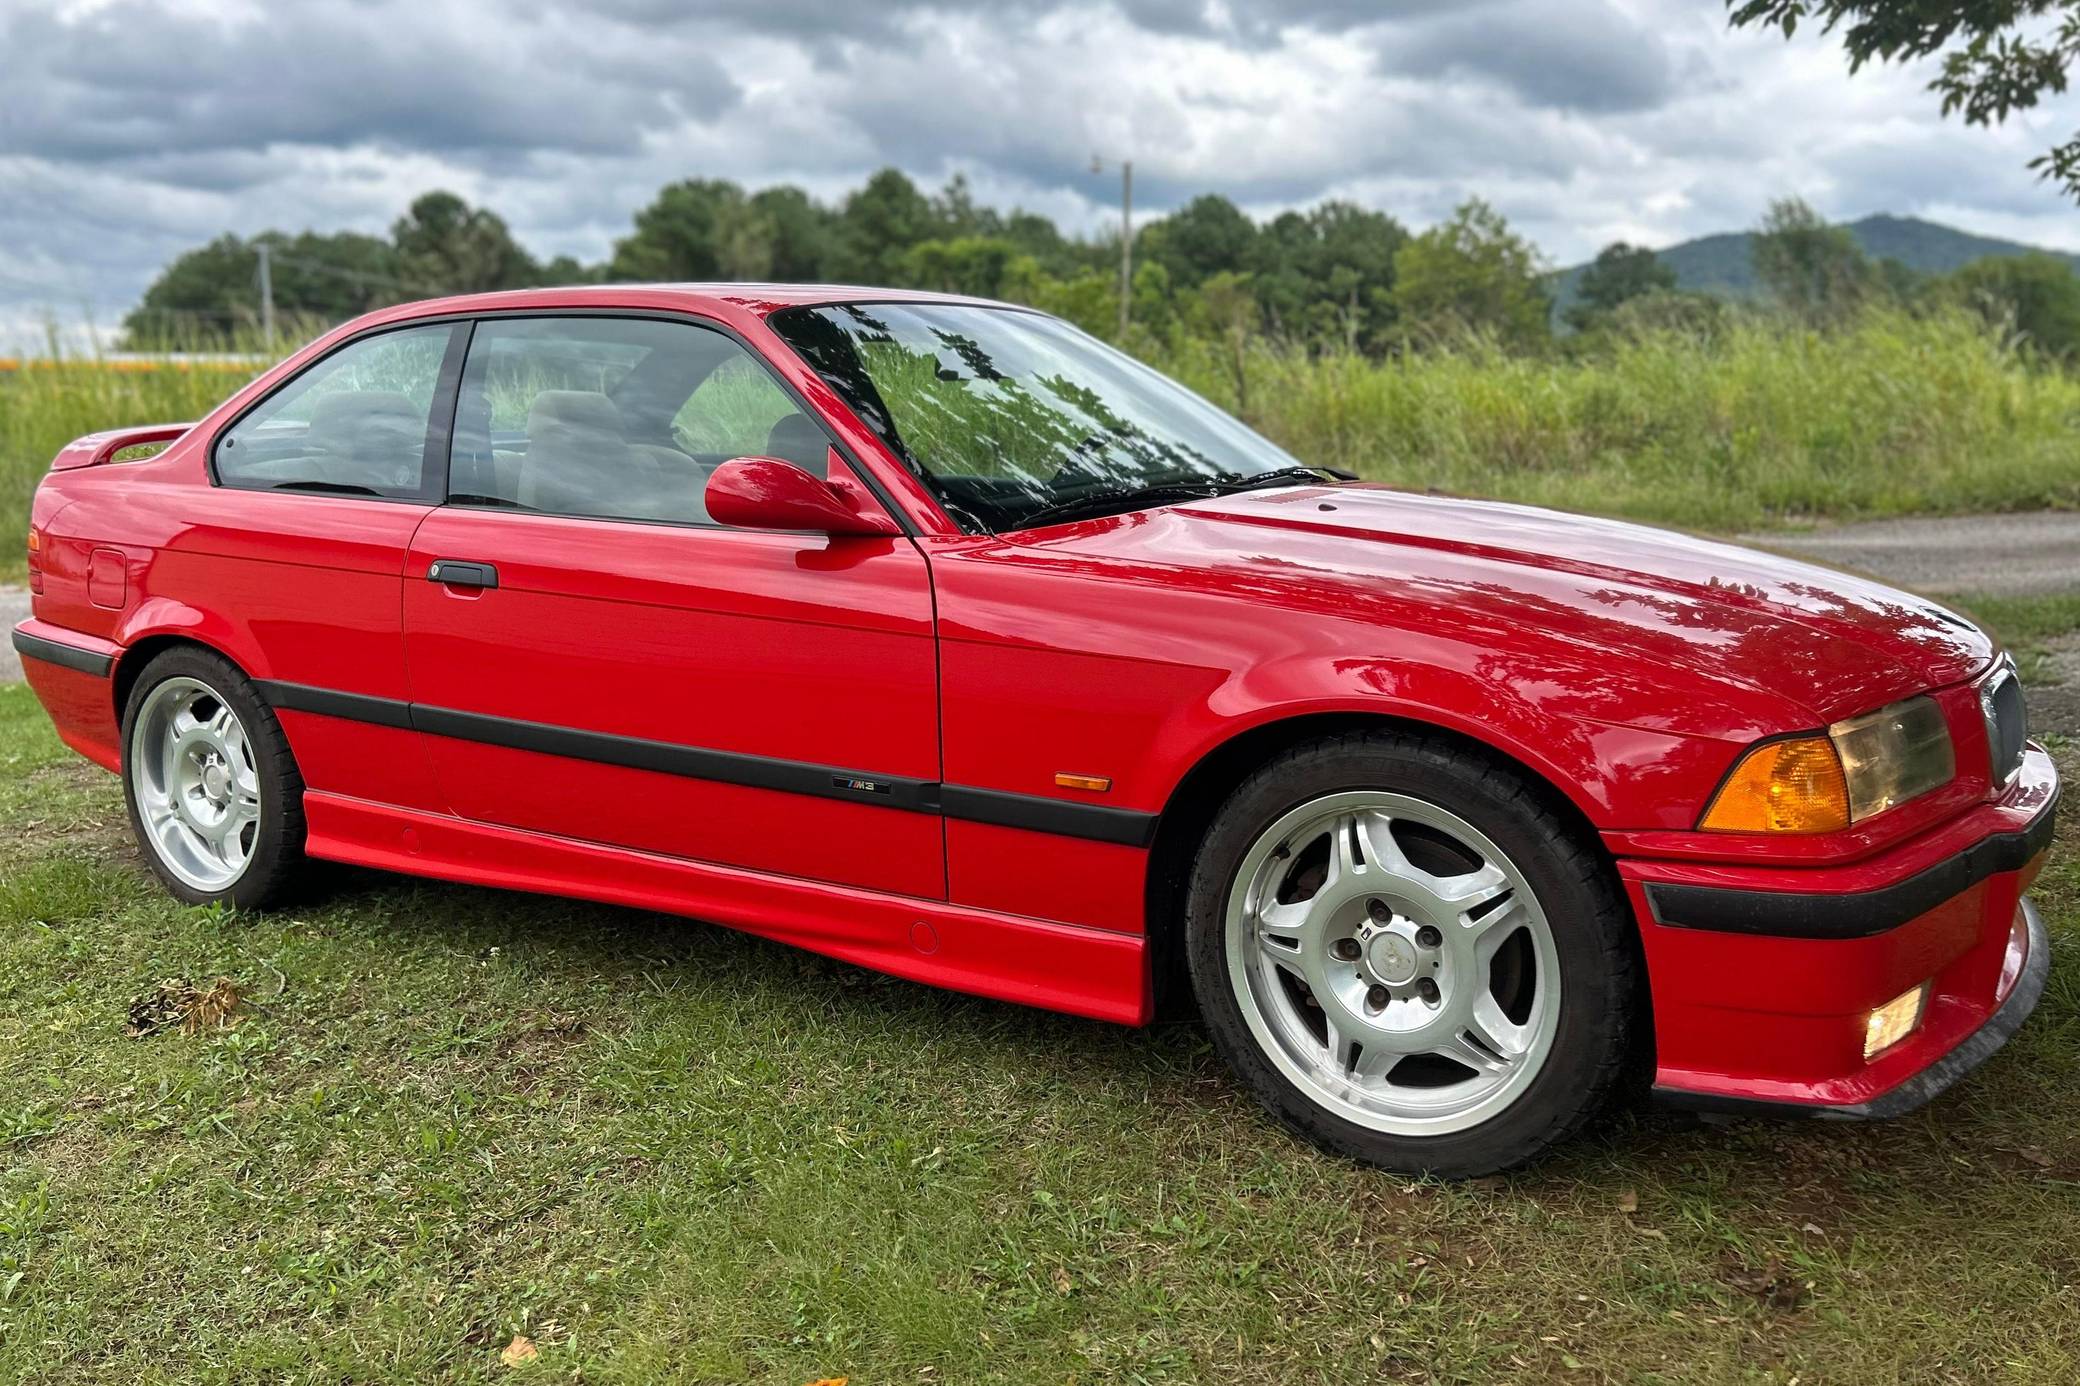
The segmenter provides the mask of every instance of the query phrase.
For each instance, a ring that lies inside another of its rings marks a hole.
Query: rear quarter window
[[[307,369],[254,407],[217,440],[213,456],[218,483],[231,487],[401,498],[427,495],[427,437],[443,363],[454,329],[449,323],[389,331],[348,344]]]

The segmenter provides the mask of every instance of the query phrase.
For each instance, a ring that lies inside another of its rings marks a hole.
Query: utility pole
[[[258,278],[264,339],[268,351],[271,355],[276,347],[276,324],[271,275],[271,246],[265,240],[257,242],[258,264]]]
[[[1121,174],[1121,253],[1119,299],[1119,340],[1124,343],[1129,327],[1132,284],[1131,250],[1132,246],[1132,160],[1122,160],[1119,165]],[[1104,161],[1094,153],[1091,164],[1091,172],[1095,175],[1105,170]]]

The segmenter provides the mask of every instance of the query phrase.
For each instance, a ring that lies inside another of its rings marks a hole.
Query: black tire
[[[245,676],[225,658],[200,647],[182,645],[154,656],[140,673],[126,698],[122,721],[123,784],[130,826],[146,861],[171,893],[191,906],[222,902],[240,909],[259,909],[286,899],[305,872],[304,783],[277,717]],[[236,715],[247,736],[258,783],[261,814],[250,853],[239,876],[221,889],[203,890],[183,880],[170,869],[144,825],[140,813],[132,748],[137,719],[153,691],[174,677],[197,680]]]
[[[1195,859],[1186,905],[1186,952],[1193,990],[1216,1048],[1265,1107],[1297,1133],[1327,1150],[1395,1171],[1455,1178],[1484,1176],[1531,1161],[1579,1131],[1604,1108],[1628,1071],[1640,995],[1636,939],[1626,904],[1610,867],[1519,771],[1499,760],[1444,739],[1413,733],[1378,731],[1335,736],[1299,746],[1276,757],[1235,789],[1217,815]],[[1319,1102],[1277,1066],[1252,1030],[1229,978],[1226,915],[1230,889],[1251,845],[1285,814],[1324,795],[1367,790],[1388,791],[1433,803],[1477,828],[1512,859],[1536,896],[1553,935],[1560,976],[1558,1025],[1541,1068],[1510,1104],[1476,1126],[1442,1136],[1386,1133],[1350,1120]]]

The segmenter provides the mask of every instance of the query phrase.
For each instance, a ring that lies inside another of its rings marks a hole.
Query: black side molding
[[[98,677],[107,677],[113,669],[114,656],[36,636],[15,628],[12,635],[13,647],[20,655]]]
[[[469,741],[678,776],[926,812],[936,812],[935,783],[850,771],[839,768],[721,751],[413,704],[410,709],[411,724],[422,732]]]
[[[941,786],[943,810],[948,818],[1140,847],[1146,847],[1154,838],[1158,815],[1106,806],[1060,801],[1000,791],[949,785]]]
[[[400,729],[411,729],[410,706],[402,701],[277,681],[256,681],[256,687],[267,701],[276,708],[313,713]]]
[[[1989,877],[2022,868],[2052,841],[2058,802],[2055,798],[2021,831],[1989,836],[1954,856],[1890,886],[1857,894],[1819,894],[1649,883],[1645,891],[1656,922],[1666,926],[1797,938],[1844,939],[1867,937],[1893,929],[1933,909]]]
[[[1159,816],[1149,813],[718,750],[442,708],[279,681],[259,681],[258,690],[275,707],[578,760],[1039,832],[1144,848],[1153,840]]]

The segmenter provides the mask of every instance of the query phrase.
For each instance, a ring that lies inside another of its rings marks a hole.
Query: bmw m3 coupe
[[[1639,1077],[1663,1103],[1846,1118],[1905,1112],[1959,1078],[2024,1021],[2044,985],[2047,938],[2025,895],[2050,840],[2057,774],[2027,733],[2015,668],[1974,624],[1936,605],[1855,577],[1667,531],[1366,484],[1303,463],[1163,376],[1043,313],[955,297],[817,286],[612,286],[494,294],[391,307],[333,330],[193,424],[117,428],[65,447],[35,496],[28,542],[34,611],[13,640],[63,740],[121,777],[143,858],[180,899],[262,909],[293,887],[307,858],[638,906],[730,925],[923,982],[1132,1025],[1151,1019],[1162,979],[1179,976],[1238,1078],[1283,1122],[1329,1149],[1400,1170],[1476,1175],[1527,1161],[1579,1129]]]

